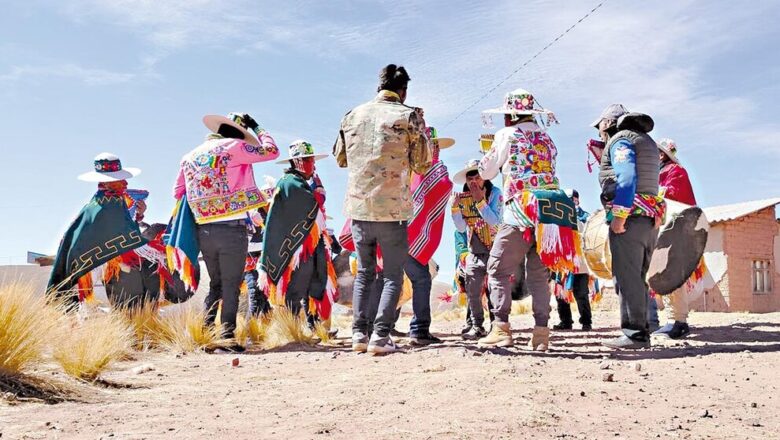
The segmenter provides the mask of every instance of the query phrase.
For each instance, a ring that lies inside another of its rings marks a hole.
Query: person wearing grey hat
[[[598,120],[591,125],[599,130],[600,139],[606,144],[600,163],[599,182],[602,189],[601,200],[605,207],[610,225],[609,240],[616,286],[620,296],[621,324],[623,336],[604,342],[607,347],[623,349],[650,348],[647,308],[650,298],[646,277],[664,210],[664,202],[659,196],[659,157],[657,144],[648,134],[655,124],[650,116],[639,113],[630,113],[622,104],[613,104],[605,108]]]

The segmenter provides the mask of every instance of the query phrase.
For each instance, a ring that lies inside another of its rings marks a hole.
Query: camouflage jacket
[[[411,172],[423,175],[431,168],[432,156],[421,111],[401,103],[397,94],[382,90],[374,99],[353,109],[342,119],[340,131],[333,153],[340,167],[345,168],[349,171],[344,213],[350,219],[366,221],[406,221],[412,216],[412,203],[410,191]]]

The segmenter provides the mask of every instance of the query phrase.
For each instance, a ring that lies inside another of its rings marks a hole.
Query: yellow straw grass
[[[154,302],[147,302],[136,307],[128,308],[122,310],[125,320],[132,330],[134,337],[134,348],[138,350],[145,350],[159,346],[159,341],[157,337],[161,332],[162,320],[160,316],[160,308],[158,304]]]
[[[66,373],[76,378],[87,381],[95,381],[108,368],[111,363],[120,359],[128,354],[132,348],[133,338],[133,330],[122,315],[116,311],[103,314],[95,314],[80,322],[72,321],[72,327],[66,330],[54,348],[53,357]]]
[[[302,314],[294,315],[290,310],[285,307],[277,307],[271,313],[270,320],[267,331],[265,340],[263,345],[265,349],[271,349],[281,347],[293,343],[301,343],[311,345],[315,343],[314,338],[308,330],[308,325]]]
[[[249,318],[239,318],[237,321],[237,325],[235,333],[235,337],[238,344],[244,346],[248,343],[255,345],[261,345],[266,340],[270,319],[269,317],[253,317]]]
[[[60,315],[57,310],[46,305],[43,295],[35,290],[30,284],[19,282],[12,282],[0,287],[0,376],[12,377],[22,375],[45,361],[45,351],[60,323]]]
[[[155,331],[154,336],[161,346],[170,350],[183,353],[193,352],[220,345],[225,342],[222,338],[218,326],[204,326],[205,310],[195,305],[189,304],[167,311],[160,319],[159,327]]]

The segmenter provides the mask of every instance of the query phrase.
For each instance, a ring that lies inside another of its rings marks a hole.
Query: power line
[[[473,107],[487,97],[513,76],[529,64],[541,54],[557,42],[577,26],[600,8],[608,0],[603,0],[563,32],[556,37],[550,42],[526,61],[520,66],[509,74],[455,117],[443,126],[447,127],[469,111]]]

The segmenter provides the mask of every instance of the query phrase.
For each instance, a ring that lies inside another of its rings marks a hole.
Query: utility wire
[[[477,104],[487,97],[513,76],[523,69],[540,55],[566,35],[582,22],[602,7],[607,0],[603,0],[563,32],[556,37],[550,42],[526,61],[520,66],[509,74],[484,94],[476,100],[460,113],[443,126],[447,127],[453,123],[458,119],[465,114]]]

